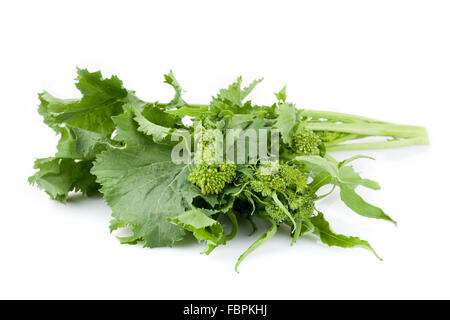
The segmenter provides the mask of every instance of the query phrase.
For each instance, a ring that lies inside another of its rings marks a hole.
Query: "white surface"
[[[1,159],[0,298],[289,298],[449,298],[449,240],[450,218],[448,182],[449,178],[450,40],[450,1],[194,1],[155,1],[5,1],[0,3],[0,86],[2,155]],[[163,74],[172,68],[185,90],[185,99],[190,102],[204,102],[241,73],[247,81],[264,75],[265,81],[253,92],[253,102],[264,103],[275,101],[272,93],[288,83],[288,99],[303,107],[353,113],[399,123],[424,125],[428,127],[432,146],[365,152],[376,157],[377,161],[361,160],[355,166],[364,176],[378,180],[383,187],[379,192],[360,190],[368,200],[380,206],[400,223],[397,229],[389,223],[359,217],[343,206],[336,195],[320,204],[335,231],[368,239],[385,261],[380,262],[368,252],[361,249],[328,248],[312,238],[301,239],[291,248],[287,234],[279,234],[247,258],[237,274],[232,270],[236,259],[255,238],[247,238],[244,229],[229,245],[219,248],[209,256],[200,255],[201,245],[189,241],[174,248],[148,249],[120,244],[108,231],[110,210],[102,200],[77,200],[65,206],[49,200],[43,192],[26,184],[34,158],[53,155],[57,139],[37,113],[37,92],[45,89],[59,97],[72,97],[77,94],[73,81],[76,65],[93,70],[101,69],[106,76],[117,74],[128,88],[135,89],[143,99],[166,101],[172,96],[172,89],[163,83]]]

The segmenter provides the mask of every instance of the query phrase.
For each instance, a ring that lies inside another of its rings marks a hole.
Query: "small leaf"
[[[255,250],[261,245],[270,239],[276,233],[277,229],[276,223],[272,222],[273,223],[269,230],[258,238],[238,259],[237,263],[235,265],[235,271],[238,272],[238,267],[247,256]]]
[[[296,112],[295,105],[288,103],[282,103],[276,110],[277,114],[277,118],[275,124],[272,126],[280,131],[281,137],[284,143],[290,146],[292,144],[293,132],[294,127],[297,123],[296,118]]]
[[[258,83],[259,83],[264,79],[258,79],[251,82],[249,86],[242,89],[241,88],[242,81],[242,77],[238,77],[237,80],[230,85],[225,89],[221,89],[219,94],[218,94],[217,98],[213,98],[213,103],[218,104],[221,102],[225,104],[230,106],[232,110],[236,111],[236,109],[244,108],[244,102],[243,104],[244,99],[248,96]],[[246,104],[245,107],[249,107]]]
[[[338,179],[339,175],[338,169],[335,163],[327,159],[323,158],[319,156],[297,156],[294,160],[298,162],[303,163],[306,167],[306,168],[314,173],[323,174],[321,171],[327,172],[331,177],[331,178]]]
[[[339,179],[341,183],[351,187],[354,189],[356,186],[361,185],[368,188],[375,190],[379,190],[380,186],[376,181],[368,179],[364,179],[362,178],[355,172],[351,166],[344,166],[340,168],[339,173]]]
[[[215,248],[219,245],[225,244],[225,237],[223,228],[219,222],[209,217],[205,214],[199,209],[192,209],[174,218],[169,218],[168,220],[183,229],[192,232],[196,239],[200,241],[206,241],[207,247],[202,253],[208,254]]]
[[[183,100],[181,96],[182,94],[182,89],[180,85],[176,79],[171,69],[169,73],[164,75],[165,81],[163,82],[167,83],[173,87],[175,91],[175,95],[173,99],[166,105],[167,109],[176,108],[178,109],[188,104]]]
[[[344,248],[362,247],[372,252],[378,259],[382,260],[368,242],[357,237],[347,236],[337,234],[332,231],[329,224],[325,219],[323,214],[319,212],[317,216],[311,218],[310,220],[314,227],[314,233],[319,236],[321,241],[329,246],[336,246]]]
[[[256,86],[258,84],[263,81],[263,78],[261,78],[252,81],[249,86],[245,87],[241,92],[241,100],[245,99],[253,90]]]
[[[287,96],[286,93],[286,85],[277,93],[275,93],[275,95],[279,102],[285,103],[286,101]]]
[[[395,221],[383,212],[383,210],[364,201],[355,191],[352,187],[343,183],[339,184],[341,190],[340,193],[341,198],[344,203],[355,212],[362,216],[370,218],[381,219],[389,221],[397,225]]]

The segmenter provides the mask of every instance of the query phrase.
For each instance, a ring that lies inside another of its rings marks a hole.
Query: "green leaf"
[[[114,218],[110,220],[110,222],[109,226],[110,232],[113,232],[114,230],[118,230],[118,229],[127,227],[127,224],[123,221]]]
[[[309,185],[309,187],[313,193],[317,192],[321,187],[331,183],[332,179],[331,175],[327,171],[323,170],[321,170],[315,174],[313,180]]]
[[[241,92],[241,101],[245,99],[253,90],[259,83],[263,81],[263,78],[261,78],[252,81],[249,86],[245,87]]]
[[[138,132],[135,124],[129,122],[124,115],[116,118],[124,127],[118,129],[118,134],[125,139],[126,148],[108,150],[97,156],[92,172],[97,176],[97,180],[102,186],[101,191],[104,195],[106,201],[111,208],[113,217],[132,227],[135,240],[143,240],[146,247],[172,246],[174,242],[182,239],[184,231],[178,227],[168,222],[168,218],[175,217],[190,209],[194,197],[201,196],[199,189],[188,181],[189,169],[188,165],[175,165],[171,159],[171,147],[154,143],[151,138]]]
[[[150,136],[152,136],[155,142],[162,142],[168,136],[169,132],[171,129],[156,124],[146,119],[140,112],[136,112],[136,115],[134,119],[139,125],[138,130]]]
[[[175,97],[165,106],[169,109],[174,108],[178,109],[188,104],[181,98],[182,93],[182,89],[180,85],[174,76],[172,71],[171,69],[169,73],[164,75],[165,81],[165,83],[167,83],[173,87],[175,91]]]
[[[277,117],[276,121],[273,126],[273,127],[279,130],[281,135],[282,141],[287,145],[291,146],[292,142],[294,125],[296,125],[296,110],[294,104],[287,103],[283,103],[276,109]]]
[[[341,200],[350,208],[355,212],[362,216],[370,218],[381,219],[389,221],[397,225],[395,221],[383,212],[383,210],[364,201],[355,191],[353,187],[348,185],[344,183],[339,183]]]
[[[218,98],[223,101],[230,104],[231,106],[235,106],[242,107],[241,89],[242,77],[238,77],[236,81],[230,85],[227,89],[221,89]]]
[[[275,95],[278,101],[284,103],[286,102],[287,95],[286,94],[286,85],[277,93],[275,93]]]
[[[168,113],[155,103],[148,103],[136,97],[134,93],[130,93],[127,98],[127,102],[124,108],[128,113],[134,113],[134,119],[138,124],[138,130],[143,133],[152,137],[155,142],[161,142],[166,139],[171,131],[182,125],[180,118],[174,115]]]
[[[44,91],[38,95],[40,102],[38,112],[44,119],[44,123],[46,124],[57,132],[60,132],[61,128],[60,126],[62,122],[60,118],[60,115],[64,114],[67,110],[71,110],[79,104],[79,99],[59,99]]]
[[[232,118],[227,126],[227,129],[245,129],[254,120],[255,116],[254,114],[237,114],[232,117]]]
[[[328,184],[333,183],[338,179],[338,169],[334,161],[330,161],[329,159],[318,156],[298,156],[293,160],[302,164],[307,172],[313,177],[313,181],[309,185],[311,191],[315,193],[322,187]]]
[[[323,158],[319,156],[297,156],[294,160],[305,165],[306,169],[316,175],[323,175],[323,171],[327,173],[334,179],[338,179],[339,175],[338,169],[335,163],[327,159]]]
[[[76,162],[72,159],[56,158],[44,158],[35,160],[34,168],[40,170],[28,179],[28,180],[31,185],[36,185],[47,193],[51,199],[60,201],[61,202],[66,202],[69,192],[74,191],[80,191],[88,196],[96,194],[100,186],[95,182],[95,178],[90,172],[92,165],[92,161],[80,161]]]
[[[90,131],[75,127],[72,129],[74,133],[76,138],[75,143],[77,153],[82,155],[86,159],[95,159],[96,155],[103,151],[111,144],[110,140],[105,135]]]
[[[128,93],[122,86],[122,82],[115,76],[108,79],[103,79],[100,72],[91,73],[86,70],[78,69],[77,86],[82,95],[82,99],[58,99],[46,92],[39,94],[40,104],[38,112],[44,117],[44,122],[61,135],[57,147],[58,151],[54,158],[38,159],[35,164],[35,168],[40,170],[28,180],[47,192],[51,198],[65,202],[70,191],[80,191],[87,195],[95,194],[99,187],[90,171],[92,161],[98,153],[104,150],[111,142],[109,138],[114,130],[114,124],[110,116],[122,113],[122,106]]]
[[[137,146],[144,145],[149,141],[149,137],[142,133],[137,130],[137,123],[133,120],[134,114],[131,110],[130,111],[120,115],[112,117],[113,122],[116,126],[117,133],[112,140],[119,142],[123,142],[128,146]]]
[[[177,225],[181,228],[188,231],[192,232],[196,239],[200,241],[206,241],[207,247],[202,253],[208,254],[215,248],[219,245],[225,244],[225,237],[223,228],[219,222],[209,217],[199,209],[195,208],[184,213],[174,218],[170,218],[169,221]]]
[[[296,218],[297,230],[296,228],[292,234],[292,238],[291,245],[293,245],[298,239],[298,238],[302,236],[313,232],[314,230],[314,226],[311,222],[310,219],[302,218],[298,217],[300,218]]]
[[[310,218],[311,223],[314,225],[314,233],[318,235],[323,243],[329,246],[336,246],[344,248],[362,247],[372,252],[378,259],[382,260],[368,242],[357,237],[350,237],[342,235],[337,234],[332,231],[329,224],[325,219],[323,214],[319,212],[317,216]]]
[[[61,128],[61,136],[57,146],[58,151],[54,157],[88,160],[93,160],[97,154],[105,150],[107,146],[111,144],[111,140],[106,137],[105,135],[90,131],[69,126]]]
[[[83,157],[77,150],[77,139],[73,130],[70,126],[60,128],[60,138],[57,145],[57,152],[54,156],[60,158],[82,159]]]
[[[109,136],[114,129],[114,125],[111,119],[112,116],[122,113],[122,107],[128,92],[123,88],[122,83],[115,75],[108,79],[103,79],[100,71],[91,73],[84,69],[78,69],[78,74],[76,86],[82,94],[82,98],[66,100],[56,98],[45,92],[41,93],[39,97],[41,104],[39,108],[39,113],[44,116],[44,122],[54,129],[59,132],[61,124],[65,123],[69,125]]]
[[[351,166],[342,166],[339,170],[339,179],[341,183],[345,184],[350,187],[355,188],[359,185],[375,190],[379,190],[380,189],[380,185],[375,181],[368,179],[364,179],[359,176],[354,170]]]
[[[101,191],[112,210],[112,216],[133,227],[133,231],[136,238],[142,238],[145,242],[145,246],[151,247],[170,246],[176,241],[181,240],[184,234],[182,230],[167,221],[168,218],[176,217],[188,209],[194,197],[199,195],[198,191],[187,179],[189,172],[187,165],[174,165],[170,158],[170,147],[156,144],[149,141],[147,145],[143,145],[139,148],[129,148],[118,150],[109,150],[100,154],[95,162],[92,172],[98,177],[97,181],[102,185]]]
[[[238,77],[237,80],[230,85],[225,89],[221,89],[217,97],[213,99],[213,102],[216,101],[215,105],[219,105],[218,100],[230,106],[235,108],[234,111],[236,111],[244,106],[243,100],[248,96],[258,83],[259,83],[264,79],[258,79],[251,82],[251,84],[243,89],[241,89],[242,81],[242,77]]]
[[[238,272],[238,268],[239,266],[246,257],[255,250],[261,245],[270,239],[277,232],[277,228],[276,223],[272,222],[273,223],[269,230],[258,238],[238,259],[238,260],[235,265],[235,271]]]
[[[340,192],[341,198],[346,205],[355,212],[365,217],[388,220],[396,224],[396,222],[387,215],[379,208],[372,205],[364,201],[354,190],[359,185],[361,185],[376,190],[380,188],[377,182],[367,179],[363,179],[355,172],[351,166],[341,166],[339,170],[337,164],[331,157],[323,158],[316,156],[301,156],[294,159],[294,160],[305,165],[305,168],[310,171],[316,178],[311,184],[312,190],[317,191],[319,187],[323,186],[329,181],[334,184],[339,186],[341,190]]]

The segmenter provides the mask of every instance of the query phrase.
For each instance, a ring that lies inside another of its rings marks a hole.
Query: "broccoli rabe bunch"
[[[268,105],[256,105],[246,98],[262,79],[254,81],[243,87],[241,77],[218,93],[208,104],[189,104],[182,97],[183,90],[171,71],[164,76],[165,81],[175,89],[174,98],[166,103],[144,101],[138,98],[134,91],[126,89],[117,77],[103,78],[101,73],[78,69],[77,85],[82,97],[75,99],[59,99],[46,92],[39,94],[39,112],[44,118],[44,122],[60,136],[54,157],[37,159],[35,163],[36,172],[28,181],[46,191],[52,199],[65,202],[71,192],[80,192],[87,196],[100,192],[112,209],[111,230],[127,228],[131,235],[119,238],[122,243],[133,244],[141,242],[147,247],[172,246],[188,233],[207,244],[206,253],[234,238],[241,223],[250,223],[256,231],[256,225],[271,225],[239,258],[236,268],[247,255],[273,236],[282,225],[288,225],[293,242],[305,234],[314,233],[328,246],[363,247],[375,253],[367,241],[334,233],[320,210],[318,201],[338,188],[340,197],[349,208],[361,216],[394,222],[383,210],[364,201],[355,191],[358,186],[376,190],[380,188],[375,181],[363,178],[348,164],[356,159],[369,157],[358,155],[339,162],[330,155],[330,151],[378,149],[428,144],[427,130],[422,127],[394,124],[360,116],[326,111],[301,109],[286,101],[286,87],[277,93],[275,102]],[[235,145],[245,145],[246,149],[233,152],[230,159],[223,159]],[[176,150],[183,150],[182,161],[174,160],[173,155],[181,155]],[[228,142],[229,131],[238,133]],[[359,140],[377,136],[377,141]],[[184,141],[175,142],[177,137],[183,137],[188,136]],[[259,143],[267,139],[267,145]],[[219,144],[226,141],[225,147]]]

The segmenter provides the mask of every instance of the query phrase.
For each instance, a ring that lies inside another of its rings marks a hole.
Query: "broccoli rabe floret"
[[[300,194],[288,190],[288,192],[286,192],[288,205],[290,210],[294,212],[294,216],[305,217],[309,217],[313,215],[314,205],[315,199],[316,201],[316,196],[307,192]]]
[[[205,195],[212,194],[219,194],[223,189],[227,183],[231,183],[236,176],[236,165],[231,163],[227,164],[213,164],[201,163],[195,167],[193,171],[189,174],[188,180],[196,185],[201,188],[201,192]]]
[[[291,199],[287,202],[287,209],[290,213],[294,219],[302,219],[309,218],[313,216],[314,208],[314,198],[309,195],[296,195],[295,198]],[[267,215],[274,221],[278,224],[285,223],[290,224],[291,220],[290,219],[282,208],[278,205],[270,202],[265,208]]]
[[[305,155],[316,155],[320,154],[320,146],[322,142],[319,136],[312,131],[301,126],[295,130],[293,137],[293,148],[295,153]]]
[[[280,164],[274,165],[275,162],[268,162],[270,163],[258,165],[254,172],[254,180],[250,181],[250,186],[253,191],[260,193],[264,196],[269,196],[273,191],[284,192],[288,189],[292,189],[296,192],[303,192],[307,186],[307,175],[302,171],[300,167],[294,165]]]
[[[307,182],[307,175],[299,166],[292,164],[278,164],[277,172],[273,172],[274,164],[269,162],[268,164],[261,164],[254,169],[253,175],[254,179],[245,178],[251,192],[261,195],[265,204],[265,212],[276,224],[287,223],[293,225],[293,219],[298,218],[307,218],[313,215],[315,196],[309,192]],[[273,174],[266,174],[269,170]]]
[[[286,219],[287,218],[286,214],[278,205],[271,203],[269,203],[269,204],[265,206],[265,209],[267,214],[271,219],[272,220],[278,224],[279,224],[283,223]]]

